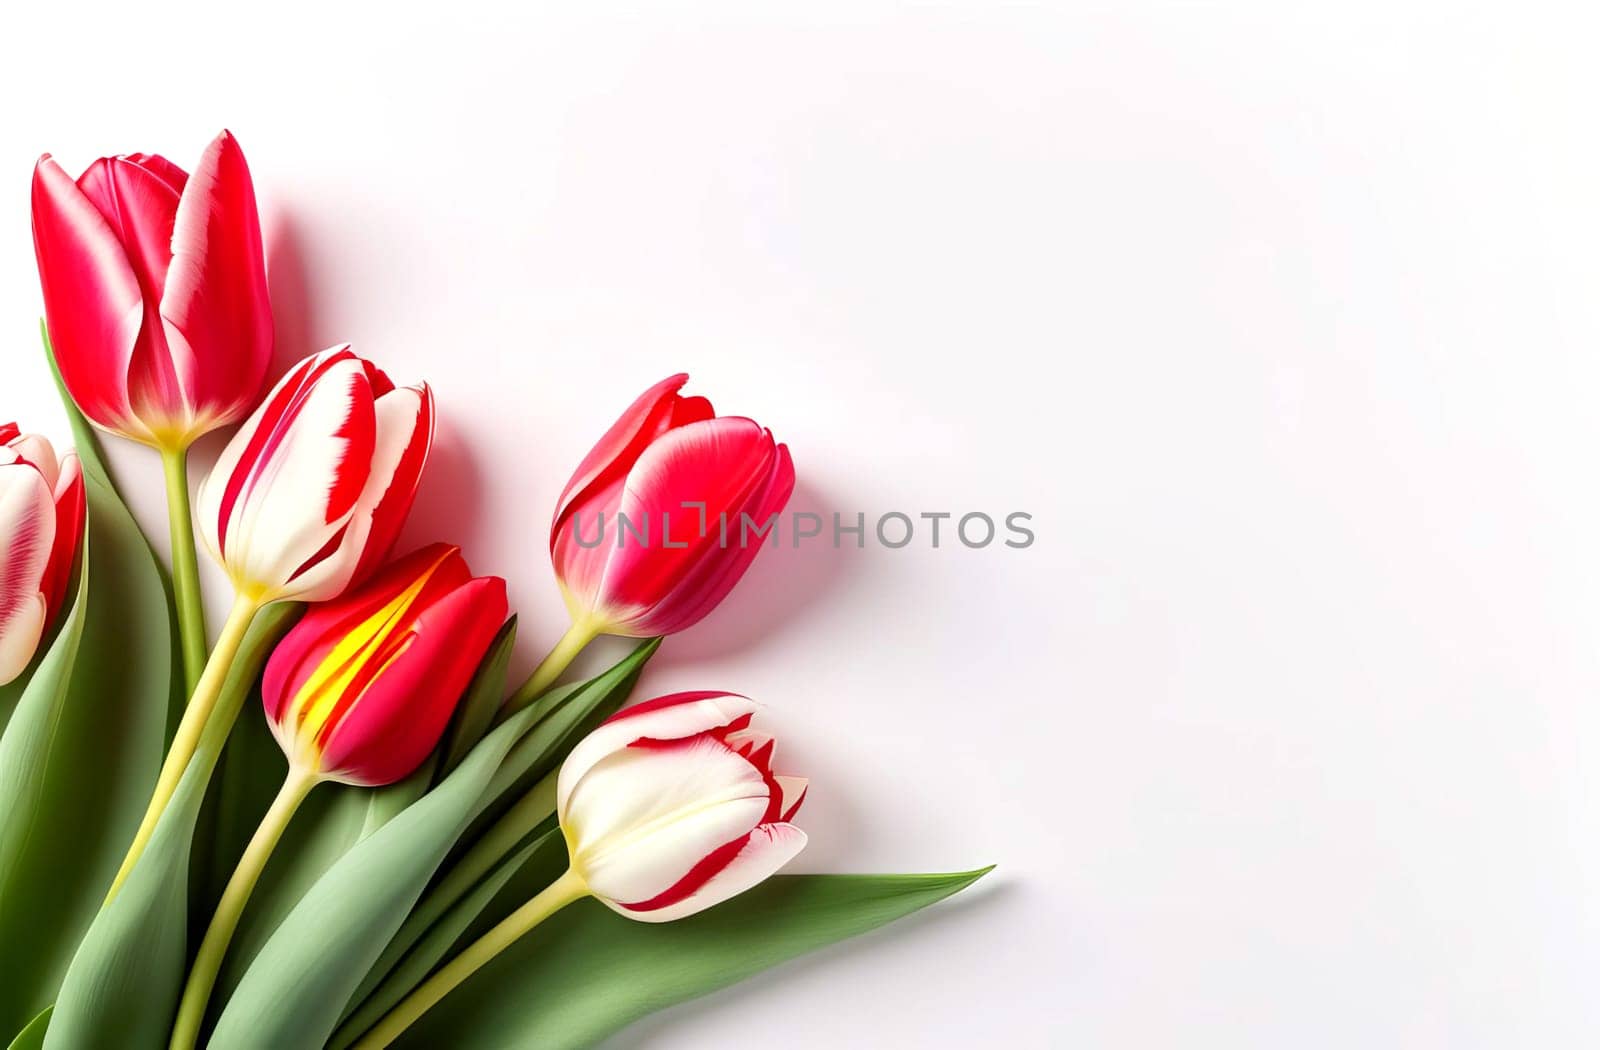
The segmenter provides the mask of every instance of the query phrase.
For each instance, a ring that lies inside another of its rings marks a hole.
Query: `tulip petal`
[[[264,600],[280,598],[324,599],[344,589],[361,550],[344,551],[335,541],[344,536],[370,474],[376,436],[375,410],[363,363],[344,346],[309,357],[284,378],[229,443],[197,494],[202,536],[211,552],[224,564],[240,592],[254,592]],[[309,565],[314,564],[318,575],[312,580]],[[341,552],[337,564],[330,551]]]
[[[668,922],[697,913],[740,894],[769,878],[796,856],[806,845],[807,837],[804,831],[790,823],[771,823],[758,826],[743,841],[736,852],[720,869],[686,892],[684,887],[676,886],[656,900],[630,904],[601,899],[614,910],[634,920],[653,923]]]
[[[638,636],[668,634],[693,624],[727,594],[766,541],[746,536],[741,512],[758,512],[776,502],[780,508],[792,489],[793,472],[785,450],[775,446],[771,434],[747,418],[721,417],[674,429],[649,446],[630,472],[618,511],[631,522],[649,522],[660,530],[663,521],[678,521],[669,546],[663,534],[643,543],[629,541],[611,550],[595,599],[596,609],[618,632]],[[708,520],[702,535],[695,510],[683,505],[704,502],[710,515],[726,512],[726,521]],[[764,518],[754,517],[754,526],[765,526]]]
[[[425,383],[415,387],[398,388],[378,398],[376,405],[377,439],[371,474],[358,504],[356,518],[365,516],[370,523],[353,580],[358,583],[384,561],[395,543],[413,503],[434,439],[436,414],[431,390]]]
[[[7,446],[16,460],[30,464],[41,474],[47,487],[54,490],[60,473],[60,466],[51,443],[41,435],[33,434],[22,434],[7,442]]]
[[[748,722],[760,705],[740,695],[718,692],[687,692],[659,697],[620,711],[579,742],[568,755],[558,775],[557,810],[564,815],[573,788],[593,766],[610,754],[618,751],[641,739],[660,740],[680,739]]]
[[[35,467],[17,460],[0,466],[0,685],[12,680],[26,668],[42,636],[49,608],[41,586],[55,536],[55,508],[49,489]]]
[[[592,490],[603,489],[625,477],[645,448],[671,426],[678,401],[677,392],[688,380],[688,374],[680,373],[662,380],[642,393],[606,432],[580,464],[558,501],[552,528],[552,548],[563,520],[578,503],[594,503]],[[710,403],[703,398],[692,399],[710,412]]]
[[[46,601],[48,618],[53,618],[61,608],[71,576],[77,551],[83,535],[86,512],[86,490],[79,459],[75,453],[69,452],[63,457],[54,487],[55,523],[54,539],[40,587]]]
[[[120,242],[102,214],[48,154],[36,165],[32,189],[33,232],[51,342],[64,382],[85,415],[103,427],[133,436],[148,435],[129,402],[126,381],[146,310],[139,281]]]
[[[770,769],[775,751],[775,740],[771,735],[747,728],[735,732],[724,734],[722,738],[724,743],[749,761],[759,769],[766,770]]]
[[[274,339],[262,238],[252,180],[244,155],[230,132],[224,131],[209,145],[184,188],[170,230],[171,264],[158,306],[175,378],[196,418],[189,423],[197,433],[241,419],[258,395],[271,354]]]
[[[481,658],[507,615],[506,582],[494,576],[465,581],[424,609],[413,622],[405,648],[379,666],[369,686],[343,708],[343,717],[322,732],[321,767],[327,779],[369,787],[396,782],[415,770],[438,743]]]
[[[110,227],[136,277],[145,300],[152,310],[160,300],[172,258],[173,221],[179,206],[181,186],[175,187],[165,173],[122,156],[98,159],[77,179],[77,186],[99,212]],[[159,329],[149,333],[164,343]],[[150,317],[158,326],[159,318]]]
[[[635,629],[645,635],[672,634],[692,626],[715,609],[742,577],[768,540],[755,537],[755,524],[764,527],[770,518],[780,513],[793,493],[795,474],[787,445],[776,446],[772,469],[764,485],[754,491],[745,505],[730,512],[730,539],[726,550],[720,549],[699,560],[673,589],[646,614],[635,621]],[[740,530],[746,514],[753,523],[748,542]]]
[[[598,897],[620,901],[650,900],[676,884],[719,847],[748,833],[761,822],[769,806],[769,787],[758,771],[714,737],[701,735],[686,739],[636,744],[605,756],[584,775],[571,794],[561,820],[572,849],[572,863]]]
[[[800,808],[807,794],[809,782],[807,778],[779,775],[774,777],[781,794],[777,801],[778,813],[776,819],[785,822],[791,821]]]

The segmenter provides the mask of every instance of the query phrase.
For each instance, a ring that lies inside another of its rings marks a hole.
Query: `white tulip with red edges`
[[[571,867],[593,896],[626,917],[648,922],[665,922],[698,912],[749,889],[777,871],[805,846],[806,834],[790,822],[804,799],[806,780],[772,774],[773,739],[748,728],[758,705],[743,696],[704,691],[665,696],[620,712],[577,745],[561,768],[557,788],[557,814],[568,844]]]
[[[277,600],[321,601],[331,599],[369,574],[389,552],[409,510],[432,441],[434,410],[427,384],[398,388],[375,366],[341,346],[304,359],[283,378],[231,440],[197,494],[202,539],[213,557],[225,568],[239,595],[263,602]]]
[[[557,812],[570,857],[568,871],[438,970],[363,1035],[352,1050],[384,1048],[461,983],[545,919],[576,900],[591,895],[622,916],[649,923],[668,922],[698,913],[752,888],[778,871],[804,847],[807,835],[791,822],[805,797],[807,781],[773,774],[774,739],[749,728],[758,705],[743,696],[718,692],[694,692],[658,697],[615,715],[575,746],[556,778]]]
[[[275,601],[328,601],[366,578],[388,554],[411,507],[432,442],[434,414],[432,396],[426,384],[400,388],[372,364],[341,346],[305,358],[285,375],[228,444],[198,492],[199,527],[205,546],[226,571],[235,589],[235,603],[181,719],[143,821],[111,890],[113,897],[137,861],[198,746],[232,662],[257,611]]]
[[[46,631],[60,613],[84,525],[85,497],[83,477],[76,455],[69,452],[58,461],[50,442],[35,434],[22,435],[13,423],[0,423],[0,686],[12,682],[28,667]]]

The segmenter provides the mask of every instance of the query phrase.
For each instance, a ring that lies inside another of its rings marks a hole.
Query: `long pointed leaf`
[[[87,489],[86,534],[75,599],[0,738],[0,938],[0,1032],[16,1030],[52,1001],[74,950],[92,920],[141,817],[161,761],[174,695],[172,613],[162,571],[142,533],[115,491],[92,432],[63,389],[62,399],[73,429]]]
[[[273,606],[259,615],[231,668],[218,701],[214,718],[140,859],[112,902],[98,911],[71,960],[59,990],[45,1043],[48,1050],[137,1050],[164,1047],[184,975],[187,956],[188,875],[194,828],[200,811],[207,775],[223,744],[220,726],[229,724],[257,678],[265,656],[296,610]],[[119,855],[134,831],[130,827],[126,836],[115,844]],[[143,809],[143,793],[133,803]]]
[[[633,922],[588,899],[572,905],[524,937],[433,1008],[394,1045],[414,1050],[445,1046],[458,1050],[521,1047],[560,1050],[588,1047],[650,1012],[715,991],[804,953],[879,927],[961,891],[988,869],[963,873],[916,875],[804,875],[776,877],[741,896],[688,919],[661,925]]]

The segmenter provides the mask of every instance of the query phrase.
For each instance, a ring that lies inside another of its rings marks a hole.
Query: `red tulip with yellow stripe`
[[[333,602],[314,607],[277,646],[264,674],[263,695],[268,720],[290,763],[325,779],[370,786],[395,782],[412,772],[434,748],[474,670],[507,615],[506,585],[500,577],[473,577],[458,548],[436,543],[397,561],[366,586]]]
[[[437,746],[458,701],[507,614],[506,582],[498,577],[473,577],[457,547],[437,543],[398,560],[360,589],[313,609],[279,642],[265,670],[262,691],[267,718],[290,766],[283,787],[256,831],[221,898],[192,967],[176,1021],[170,1047],[183,1050],[195,1046],[210,994],[230,941],[257,879],[296,809],[313,787],[326,780],[372,788],[393,783],[413,773]]]

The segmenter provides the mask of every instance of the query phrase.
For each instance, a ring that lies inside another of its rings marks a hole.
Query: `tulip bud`
[[[508,614],[505,581],[497,577],[473,578],[457,547],[436,543],[393,563],[363,587],[310,610],[277,646],[265,670],[262,689],[267,718],[291,765],[319,778],[364,786],[390,784],[412,773],[435,747],[478,664]]]
[[[743,696],[705,691],[664,696],[620,712],[576,745],[558,774],[557,811],[568,846],[572,871],[592,895],[622,915],[645,922],[664,922],[694,914],[749,889],[776,872],[803,848],[807,836],[790,822],[802,803],[807,781],[772,774],[773,740],[748,728],[757,705]]]
[[[83,530],[86,492],[77,456],[69,452],[58,461],[50,442],[36,435],[22,435],[14,424],[0,424],[0,686],[13,681],[28,666],[45,632],[60,611]]]
[[[63,381],[85,416],[104,429],[164,449],[181,449],[206,432],[238,421],[248,412],[260,390],[272,348],[273,332],[261,235],[251,176],[237,141],[225,130],[208,146],[192,176],[158,155],[136,154],[99,159],[75,182],[46,154],[35,168],[32,193],[33,231],[49,332]]]
[[[256,602],[279,600],[326,601],[365,578],[388,553],[409,511],[431,445],[434,419],[432,396],[426,384],[398,389],[382,371],[342,346],[310,356],[289,371],[231,440],[197,493],[199,526],[204,544],[229,575],[238,593]]]
[[[761,535],[746,543],[745,515],[757,530],[783,508],[794,488],[794,470],[787,446],[775,443],[770,431],[743,417],[717,417],[706,398],[678,395],[688,376],[679,374],[656,384],[636,401],[585,458],[563,492],[553,522],[550,545],[556,572],[574,622],[593,622],[601,632],[648,638],[673,633],[693,625],[717,606],[748,568],[761,547]],[[620,520],[642,533],[623,535]]]

